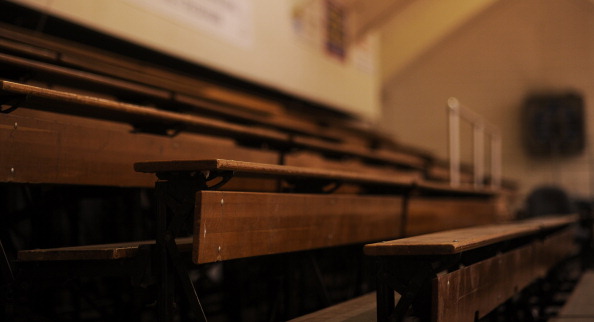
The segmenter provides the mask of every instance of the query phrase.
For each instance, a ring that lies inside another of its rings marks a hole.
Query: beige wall
[[[507,1],[498,2],[456,30],[419,56],[408,66],[385,80],[383,87],[383,115],[380,126],[401,141],[428,149],[443,157],[447,156],[447,132],[445,103],[448,97],[455,96],[464,104],[499,126],[503,133],[503,175],[518,180],[524,193],[539,184],[559,184],[574,195],[587,196],[593,193],[590,175],[592,161],[587,152],[580,156],[564,158],[560,160],[536,159],[527,155],[521,144],[520,114],[522,101],[527,94],[535,92],[577,90],[583,94],[586,102],[587,128],[594,126],[594,113],[589,112],[594,102],[594,3],[586,0],[537,0]],[[469,162],[471,153],[470,143],[467,138],[464,159]],[[594,134],[588,129],[588,138],[592,141]],[[386,38],[390,30],[385,30],[382,39]]]

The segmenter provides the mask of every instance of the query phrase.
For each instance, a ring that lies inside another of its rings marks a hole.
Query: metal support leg
[[[388,322],[393,314],[395,306],[395,302],[394,289],[388,285],[387,281],[389,278],[388,272],[384,269],[387,269],[383,263],[380,263],[377,279],[377,289],[376,293],[377,299],[377,322]]]
[[[159,321],[164,322],[169,321],[173,321],[174,313],[173,309],[174,299],[174,277],[171,271],[171,265],[166,245],[168,222],[167,223],[168,212],[165,200],[166,191],[167,187],[165,182],[157,182],[156,186],[157,200],[157,222],[156,255],[158,258],[158,274],[159,278],[157,306]]]
[[[324,282],[324,280],[317,261],[310,252],[307,256],[313,270],[315,274],[316,284],[319,293],[323,303],[324,307],[330,306],[331,302],[329,294]]]
[[[11,306],[14,294],[15,278],[9,261],[1,241],[0,242],[0,250],[2,258],[0,260],[0,264],[2,275],[2,280],[0,284],[0,298],[3,304],[1,308],[0,315],[5,320],[10,320],[12,308]]]
[[[168,239],[166,245],[175,270],[175,272],[179,280],[183,291],[189,303],[195,318],[199,321],[207,322],[207,319],[193,284],[188,274],[188,270],[181,257],[174,239]]]
[[[183,228],[188,219],[192,219],[196,192],[206,188],[204,178],[189,174],[168,180],[156,182],[157,204],[157,222],[156,255],[158,259],[159,288],[158,303],[158,313],[159,321],[173,321],[175,312],[175,283],[177,278],[197,320],[207,321],[193,285],[189,277],[187,268],[179,253],[175,239]]]

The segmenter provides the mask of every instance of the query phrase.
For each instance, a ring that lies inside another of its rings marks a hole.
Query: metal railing
[[[460,170],[460,120],[464,120],[472,126],[473,132],[473,155],[474,177],[474,187],[479,188],[484,187],[486,155],[485,146],[485,140],[488,139],[490,148],[490,181],[491,187],[498,188],[501,184],[501,135],[499,129],[495,126],[485,121],[483,117],[460,104],[457,98],[452,97],[447,100],[449,127],[449,150],[450,172],[450,185],[454,187],[459,186],[461,181]]]

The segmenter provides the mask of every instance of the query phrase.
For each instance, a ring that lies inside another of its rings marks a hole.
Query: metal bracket
[[[8,114],[14,111],[20,107],[22,102],[26,99],[26,95],[1,95],[0,98],[0,113],[7,114]]]
[[[199,171],[183,172],[157,172],[156,175],[161,180],[169,182],[174,182],[176,189],[181,191],[171,193],[170,195],[177,197],[179,196],[178,192],[185,190],[193,191],[193,193],[200,190],[217,190],[230,181],[234,175],[234,171],[225,171],[218,170],[214,171],[205,171],[197,172]],[[220,178],[219,182],[209,185],[210,182],[213,182]]]

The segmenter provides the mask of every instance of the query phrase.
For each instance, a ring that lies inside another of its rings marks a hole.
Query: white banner
[[[241,47],[251,47],[253,38],[253,16],[250,0],[126,0],[136,6],[150,11],[154,14],[177,23],[181,23],[212,35],[226,40]]]

